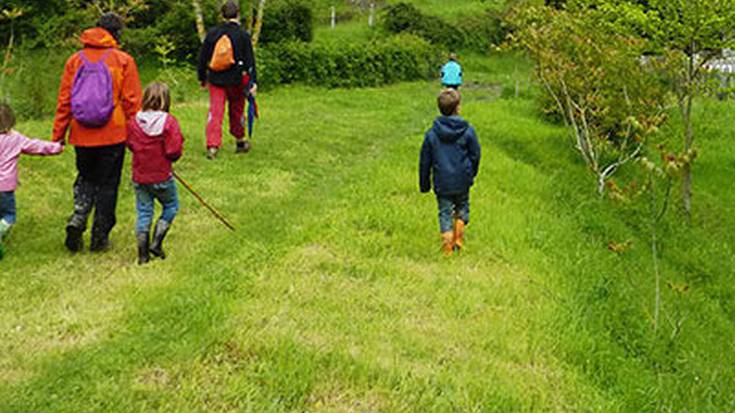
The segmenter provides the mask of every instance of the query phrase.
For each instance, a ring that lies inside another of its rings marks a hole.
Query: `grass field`
[[[177,170],[238,226],[235,233],[228,232],[181,188],[182,210],[167,241],[170,259],[142,267],[135,265],[133,194],[126,165],[111,252],[71,256],[63,249],[64,223],[70,211],[74,169],[71,149],[59,158],[22,160],[18,224],[9,239],[7,256],[0,266],[0,412],[206,411],[299,412],[677,411],[722,412],[735,410],[735,373],[733,369],[735,232],[731,178],[735,157],[728,131],[735,103],[707,102],[698,115],[701,156],[696,169],[696,222],[692,229],[681,226],[676,211],[664,223],[663,269],[665,282],[663,327],[652,333],[653,279],[644,220],[633,209],[597,199],[593,183],[575,156],[563,130],[538,119],[525,63],[510,57],[465,57],[470,86],[465,92],[464,114],[476,127],[485,153],[473,198],[467,253],[447,260],[440,256],[434,197],[417,193],[417,158],[422,136],[435,114],[436,84],[420,82],[375,89],[326,90],[292,86],[261,95],[262,115],[252,154],[236,156],[229,145],[215,163],[204,159],[203,126],[207,108],[204,94],[173,107],[187,137],[185,155]],[[52,124],[48,120],[23,123],[17,129],[34,136],[47,137]],[[632,241],[632,250],[620,256],[607,251],[607,242]],[[521,85],[519,98],[513,98],[516,81]]]

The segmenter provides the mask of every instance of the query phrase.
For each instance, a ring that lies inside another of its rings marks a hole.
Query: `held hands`
[[[257,84],[253,83],[253,84],[249,91],[249,94],[253,96],[254,98],[257,94]]]

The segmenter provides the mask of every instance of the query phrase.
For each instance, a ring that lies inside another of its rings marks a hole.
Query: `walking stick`
[[[235,231],[235,227],[220,213],[206,202],[193,188],[174,171],[171,172],[177,181],[178,180],[192,195],[220,221],[230,230]]]

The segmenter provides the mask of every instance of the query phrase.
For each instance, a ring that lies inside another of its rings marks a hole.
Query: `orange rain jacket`
[[[118,49],[119,45],[112,35],[102,28],[92,28],[83,32],[80,39],[84,46],[83,50],[74,54],[67,60],[59,91],[57,107],[53,130],[53,141],[64,142],[67,130],[71,128],[69,141],[72,145],[84,147],[95,147],[112,145],[126,142],[126,125],[128,120],[133,118],[141,108],[142,94],[138,71],[135,61],[130,55]],[[79,53],[84,53],[88,60],[95,62],[99,61],[108,49],[112,49],[105,61],[112,75],[114,108],[110,121],[104,126],[99,128],[88,128],[82,125],[72,118],[71,105],[71,96],[74,78],[82,63]]]

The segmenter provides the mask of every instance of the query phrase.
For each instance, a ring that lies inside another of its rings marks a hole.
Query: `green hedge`
[[[266,9],[266,15],[263,22],[260,40],[260,44],[266,44],[279,43],[289,41],[295,41],[310,42],[313,38],[313,14],[311,8],[304,1],[289,0],[274,7]]]
[[[258,51],[260,84],[266,86],[298,82],[327,87],[368,87],[404,81],[430,78],[435,75],[440,63],[440,56],[436,49],[424,40],[412,35],[399,35],[387,39],[361,43],[327,44],[311,44],[300,42],[291,42],[269,46]]]
[[[389,32],[394,34],[405,33],[410,33],[421,37],[436,45],[440,45],[453,50],[462,49],[470,49],[482,52],[488,51],[491,46],[501,43],[505,37],[505,33],[500,15],[494,11],[488,10],[482,14],[464,17],[456,24],[452,24],[439,17],[425,14],[412,4],[400,2],[385,8],[383,19],[383,27]]]

